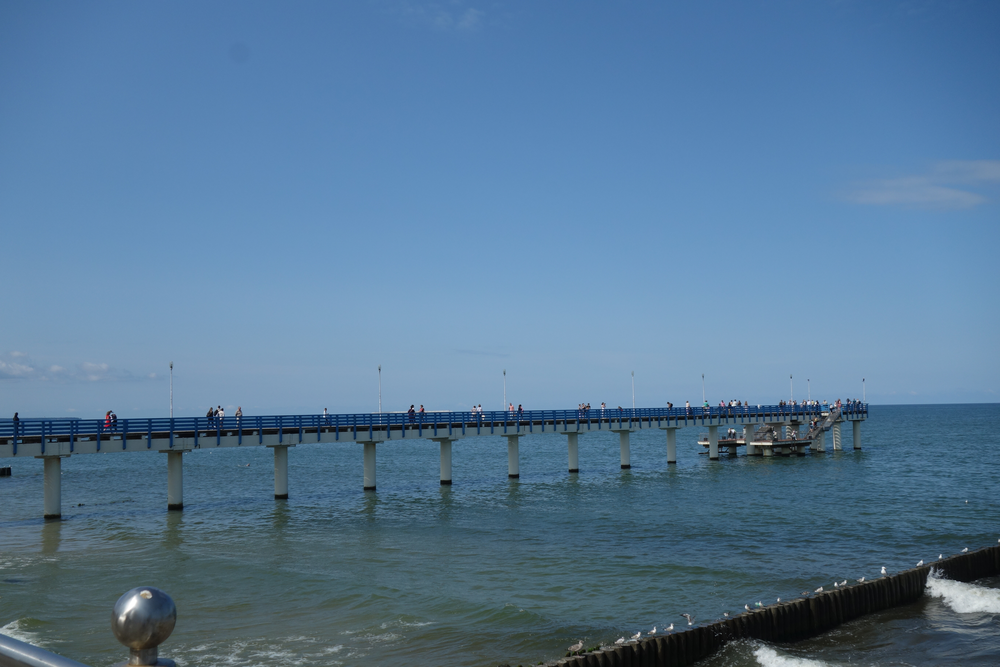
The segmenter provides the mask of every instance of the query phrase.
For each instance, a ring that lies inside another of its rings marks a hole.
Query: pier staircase
[[[807,439],[815,439],[821,433],[829,430],[841,419],[841,409],[837,407],[832,407],[826,417],[815,424],[808,432],[806,436]],[[835,437],[838,441],[835,444],[839,450],[839,430],[835,430]]]

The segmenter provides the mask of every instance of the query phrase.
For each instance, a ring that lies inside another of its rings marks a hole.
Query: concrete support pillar
[[[183,470],[182,466],[183,458],[183,452],[179,451],[169,451],[167,456],[168,472],[168,511],[178,511],[183,510]]]
[[[630,431],[619,431],[620,445],[621,469],[630,469]]]
[[[519,438],[516,434],[512,436],[507,436],[508,444],[508,479],[519,479]]]
[[[833,424],[831,431],[833,443],[833,451],[839,451],[842,449],[841,438],[841,422],[837,422]]]
[[[670,464],[676,464],[676,433],[677,429],[673,428],[667,428],[666,433],[667,463]]]
[[[578,433],[566,433],[568,440],[568,465],[570,473],[579,473],[578,452]]]
[[[273,447],[274,453],[274,495],[275,499],[288,499],[288,446],[277,446]]]
[[[718,426],[709,426],[709,456],[710,460],[715,461],[719,460],[718,443]]]
[[[452,440],[445,439],[439,441],[440,447],[440,485],[452,485]]]
[[[861,422],[856,420],[852,422],[853,432],[853,447],[856,451],[861,449]]]
[[[744,426],[744,431],[743,435],[746,447],[746,456],[755,456],[758,454],[757,447],[753,443],[752,445],[756,430],[756,425],[750,424]]]
[[[825,432],[820,431],[814,439],[811,445],[811,451],[816,452],[825,452]]]
[[[43,457],[44,467],[43,487],[44,497],[43,515],[45,519],[59,519],[61,515],[61,456]]]
[[[774,453],[773,451],[773,447],[767,446],[769,447],[761,447],[762,453],[763,453],[763,457],[772,457]]]
[[[376,444],[373,442],[367,442],[363,444],[364,472],[364,491],[372,491],[376,490]]]

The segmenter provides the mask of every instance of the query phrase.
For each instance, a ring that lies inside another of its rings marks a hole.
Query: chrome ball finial
[[[130,648],[130,658],[127,665],[161,665],[171,661],[157,660],[157,647],[171,635],[176,622],[176,607],[169,595],[154,587],[137,587],[121,596],[114,606],[111,621],[113,633],[122,644]]]

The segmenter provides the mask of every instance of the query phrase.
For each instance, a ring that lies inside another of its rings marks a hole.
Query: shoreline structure
[[[832,590],[744,612],[732,617],[665,635],[652,636],[618,646],[602,648],[539,664],[543,667],[662,667],[688,665],[708,657],[730,642],[741,639],[756,639],[769,642],[792,642],[816,636],[859,617],[917,601],[924,593],[927,580],[933,569],[949,580],[966,582],[1000,574],[1000,546],[992,546],[950,557],[921,566],[861,583],[854,583]]]

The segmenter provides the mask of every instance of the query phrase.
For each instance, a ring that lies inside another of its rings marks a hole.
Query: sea
[[[95,666],[123,661],[128,654],[110,632],[111,609],[119,596],[136,586],[156,586],[172,596],[178,609],[176,628],[159,652],[182,667],[321,665],[496,666],[532,665],[561,657],[571,644],[607,645],[624,636],[686,626],[685,612],[696,624],[848,579],[877,576],[882,566],[893,572],[1000,540],[1000,404],[872,406],[856,452],[849,424],[843,428],[843,450],[796,457],[709,459],[697,442],[701,428],[679,430],[676,465],[667,465],[665,435],[656,429],[632,434],[630,470],[620,470],[618,436],[604,431],[579,437],[580,474],[568,474],[566,437],[549,433],[521,438],[519,480],[507,480],[507,442],[499,437],[469,438],[453,445],[453,486],[440,486],[438,445],[425,439],[378,445],[377,492],[364,492],[362,446],[350,443],[298,445],[289,451],[289,500],[274,501],[272,451],[257,447],[196,451],[184,457],[184,512],[166,511],[166,457],[158,453],[76,455],[62,462],[62,521],[42,520],[42,461],[6,458],[14,473],[0,481],[0,632]],[[1000,577],[965,583],[932,578],[920,601],[851,622],[825,634],[799,643],[735,642],[702,663],[705,667],[877,665],[1000,665]]]

